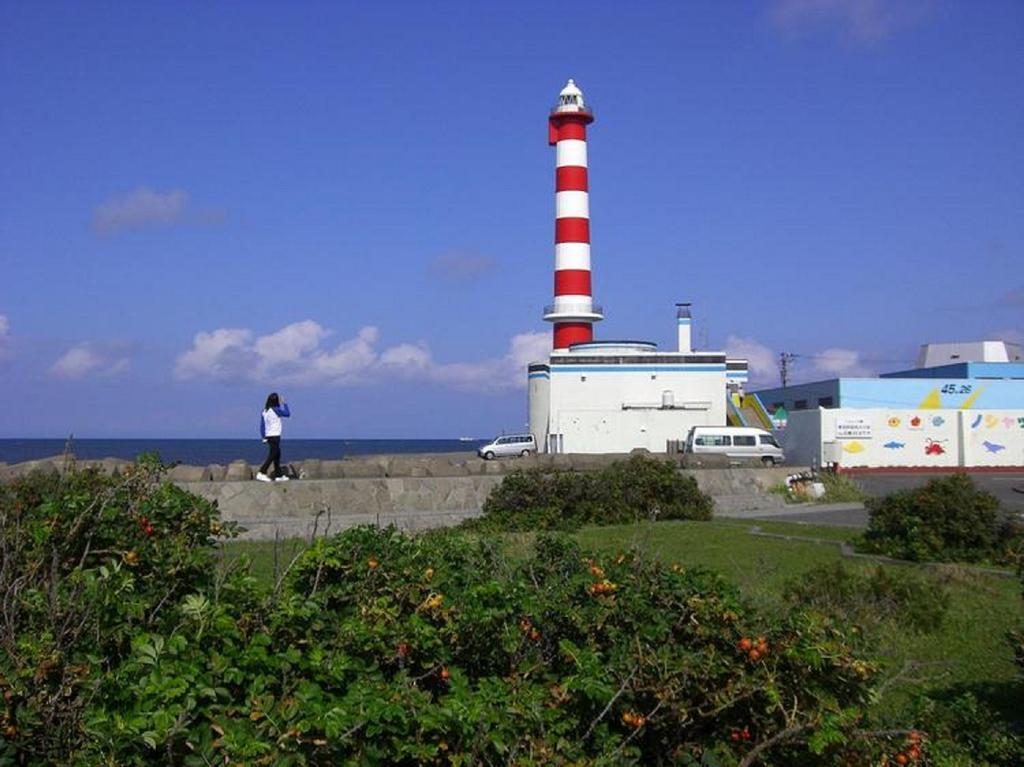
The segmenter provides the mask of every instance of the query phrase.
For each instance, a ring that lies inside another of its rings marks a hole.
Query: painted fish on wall
[[[994,454],[1006,449],[1004,445],[996,444],[986,440],[982,444],[987,451]]]
[[[893,450],[902,449],[905,447],[905,443],[895,441],[891,441],[884,444],[883,447],[889,449]]]

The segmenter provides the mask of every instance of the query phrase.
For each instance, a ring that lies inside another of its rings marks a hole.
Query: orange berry
[[[741,651],[746,652],[751,651],[753,643],[750,638],[744,637],[739,641],[738,646]]]
[[[900,765],[904,765],[908,764],[909,760],[906,754],[901,752],[895,755],[895,761]]]
[[[755,648],[749,651],[748,656],[750,660],[755,662],[759,660],[761,656],[761,652]]]
[[[372,556],[367,563],[369,569],[374,570],[378,568],[379,564],[378,560]]]
[[[541,635],[539,631],[535,628],[530,631],[529,636],[532,641],[538,641]]]
[[[441,679],[447,681],[450,677],[450,671],[445,667],[441,669],[440,674]]]

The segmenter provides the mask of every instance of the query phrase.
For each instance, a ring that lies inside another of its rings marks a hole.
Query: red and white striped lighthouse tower
[[[556,147],[556,208],[554,304],[545,308],[544,319],[553,323],[553,347],[555,351],[567,350],[572,344],[593,341],[592,323],[603,319],[601,308],[592,302],[586,126],[594,120],[593,113],[586,105],[581,91],[571,78],[559,94],[558,102],[549,115],[549,144]]]

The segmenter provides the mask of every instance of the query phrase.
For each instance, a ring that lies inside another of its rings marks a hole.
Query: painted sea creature
[[[925,455],[943,455],[946,451],[942,444],[946,440],[933,440],[929,438],[926,440]]]
[[[895,441],[891,441],[884,444],[883,447],[894,450],[901,449],[905,448],[905,443]]]
[[[900,427],[901,420],[899,417],[893,416],[888,419],[888,423],[889,427],[894,428]]]
[[[990,442],[986,440],[982,444],[986,449],[989,452],[994,454],[1006,449],[1004,445],[997,444]]]
[[[842,449],[846,452],[853,454],[864,452],[866,448],[865,448],[863,444],[858,441],[852,441],[844,444]]]
[[[985,415],[984,420],[985,426],[990,429],[995,428],[999,423],[999,417],[992,415]]]
[[[945,419],[941,416],[937,416],[932,419],[932,424],[937,427],[941,426],[945,423]]]
[[[981,423],[983,417],[982,414],[978,414],[971,423],[970,426],[971,429],[976,429]]]
[[[1002,422],[1004,426],[1008,429],[1013,427],[1016,422],[1013,418],[1009,417],[1004,417]]]
[[[914,415],[910,420],[910,426],[915,428],[920,427],[922,423],[922,419],[918,416]]]

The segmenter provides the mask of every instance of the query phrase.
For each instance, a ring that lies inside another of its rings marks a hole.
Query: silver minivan
[[[774,435],[765,430],[751,427],[711,426],[696,426],[691,429],[687,438],[686,453],[703,454],[716,453],[725,455],[732,459],[755,459],[766,465],[772,465],[784,462],[785,456]]]
[[[524,457],[536,452],[537,448],[535,440],[532,434],[520,434],[518,435],[504,435],[496,438],[489,443],[482,446],[477,450],[478,455],[486,460],[503,457],[520,456]]]

